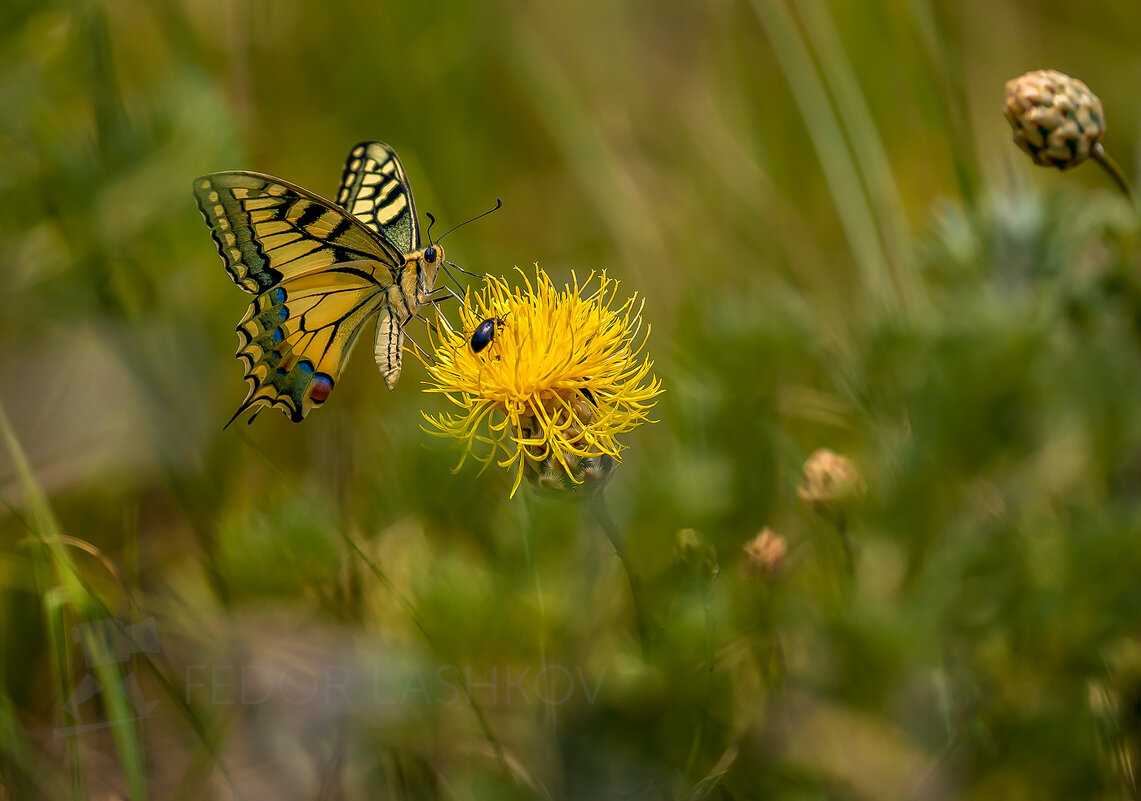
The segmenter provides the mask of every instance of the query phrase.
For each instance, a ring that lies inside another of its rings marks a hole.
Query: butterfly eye
[[[434,246],[430,246],[424,250],[424,257],[427,262],[432,263],[436,262],[437,254],[437,250]]]

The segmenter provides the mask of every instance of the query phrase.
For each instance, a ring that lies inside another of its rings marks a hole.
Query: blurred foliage
[[[1107,109],[1106,148],[1135,176],[1137,64],[1141,22],[1133,0],[845,3],[833,0],[349,3],[269,0],[9,2],[0,9],[0,360],[0,429],[0,798],[976,798],[1136,798],[1141,718],[1141,238],[1136,213],[1093,164],[1063,175],[1034,167],[1012,144],[1000,111],[1003,81],[1028,69],[1050,66],[1086,80]],[[420,431],[420,410],[439,410],[414,359],[392,395],[359,352],[326,407],[296,426],[273,414],[221,431],[244,394],[231,333],[249,300],[228,281],[189,193],[194,176],[224,169],[256,169],[331,195],[349,146],[373,137],[393,144],[406,164],[419,206],[450,226],[504,200],[504,209],[450,237],[448,255],[471,270],[506,276],[537,261],[557,279],[600,266],[645,298],[650,350],[666,388],[654,425],[639,428],[607,492],[614,525],[589,506],[507,495],[510,477],[498,470],[450,472],[456,452]],[[803,460],[823,446],[854,460],[868,492],[842,514],[820,515],[796,499]],[[788,542],[780,571],[746,573],[744,548],[766,525]]]

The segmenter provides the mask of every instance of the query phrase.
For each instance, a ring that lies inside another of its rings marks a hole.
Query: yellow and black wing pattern
[[[250,388],[246,399],[230,422],[246,411],[268,405],[280,408],[295,422],[328,398],[364,322],[384,304],[384,290],[391,286],[404,262],[403,253],[381,233],[372,231],[332,203],[280,179],[251,172],[225,172],[204,176],[194,182],[194,193],[231,278],[244,290],[258,294],[238,326],[239,344],[237,356],[243,363]]]
[[[389,240],[369,229],[330,202],[283,180],[252,172],[224,172],[205,176],[195,181],[194,192],[199,207],[209,226],[227,270],[238,285],[250,293],[263,292],[293,273],[340,262],[377,259],[396,268],[403,264],[403,252]]]
[[[388,268],[375,260],[339,263],[294,274],[260,295],[252,303],[237,328],[240,342],[237,356],[245,365],[245,377],[250,386],[249,394],[230,422],[246,411],[264,405],[278,407],[295,422],[301,421],[313,407],[322,404],[329,397],[363,325],[384,303],[384,288],[392,283]]]
[[[379,142],[363,142],[352,148],[345,164],[337,197],[338,204],[372,230],[386,237],[406,254],[420,248],[420,235],[417,216],[409,183],[401,162],[391,147]]]

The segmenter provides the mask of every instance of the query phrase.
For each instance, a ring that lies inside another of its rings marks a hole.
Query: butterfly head
[[[418,305],[423,305],[426,301],[425,296],[432,290],[439,270],[445,259],[443,248],[438,244],[432,244],[420,250],[408,254],[406,262],[406,275],[416,274],[416,285],[415,289]],[[407,270],[408,266],[415,269]]]

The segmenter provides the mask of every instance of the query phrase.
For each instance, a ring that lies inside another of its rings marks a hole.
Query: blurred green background
[[[1141,21],[1135,0],[888,1],[784,0],[373,3],[235,2],[7,2],[0,11],[0,403],[11,428],[0,464],[0,798],[350,798],[1009,799],[1138,797],[1141,720],[1141,268],[1136,213],[1095,165],[1048,172],[1016,150],[1000,113],[1003,82],[1029,69],[1052,67],[1084,79],[1106,107],[1106,146],[1131,177],[1137,174]],[[420,410],[440,410],[413,358],[390,395],[362,345],[327,405],[298,426],[269,411],[251,425],[220,429],[245,395],[233,329],[250,300],[229,281],[189,192],[194,176],[230,168],[268,172],[331,197],[347,150],[364,138],[390,142],[404,160],[419,207],[449,226],[504,200],[503,210],[449,237],[448,255],[470,270],[505,275],[538,262],[558,281],[601,267],[645,298],[650,354],[666,389],[653,423],[636,430],[606,498],[629,547],[623,564],[586,505],[507,493],[511,477],[500,470],[451,472],[458,453],[420,430]],[[848,572],[836,522],[796,499],[802,463],[821,446],[852,458],[869,491],[842,519],[854,556]],[[747,575],[742,548],[764,525],[786,537],[789,555],[776,577]],[[625,567],[638,582],[641,640]]]

